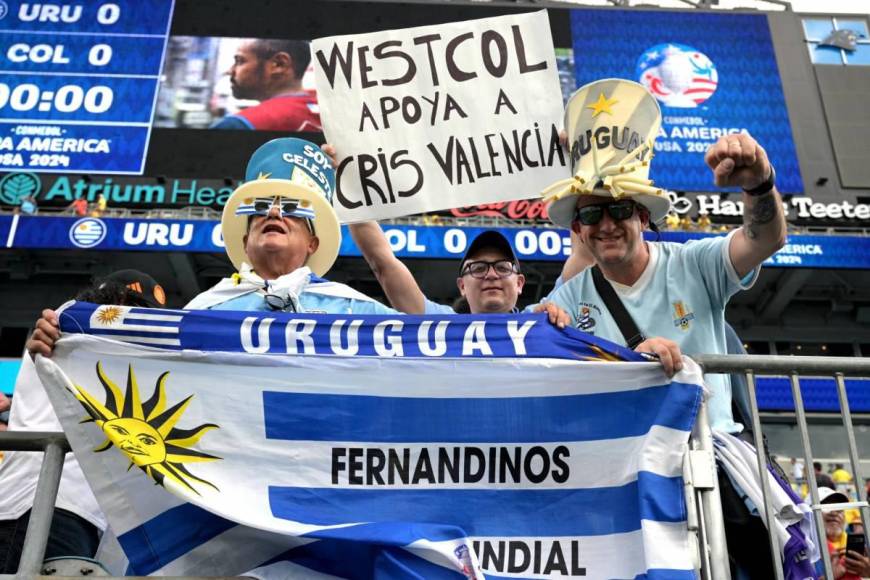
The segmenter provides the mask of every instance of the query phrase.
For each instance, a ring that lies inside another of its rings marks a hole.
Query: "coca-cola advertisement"
[[[539,199],[533,200],[518,200],[454,208],[446,212],[438,212],[442,214],[460,218],[477,217],[493,217],[513,220],[548,221],[548,216],[544,202]]]

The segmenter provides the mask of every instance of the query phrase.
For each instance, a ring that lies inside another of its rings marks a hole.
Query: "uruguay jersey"
[[[456,314],[455,310],[450,306],[442,304],[437,303],[428,299],[424,297],[424,314]]]
[[[726,237],[712,237],[685,243],[647,242],[651,258],[640,278],[631,286],[610,282],[640,330],[647,338],[661,337],[675,341],[684,354],[727,354],[724,310],[727,302],[738,290],[750,288],[757,277],[760,267],[740,281],[727,252],[733,232]],[[554,302],[571,316],[573,325],[580,330],[625,345],[625,341],[616,323],[595,288],[590,269],[586,270],[554,290],[546,300]],[[709,374],[704,377],[712,394],[707,404],[712,428],[734,433],[741,431],[741,426],[733,421],[731,409],[731,389],[729,376],[720,374]]]

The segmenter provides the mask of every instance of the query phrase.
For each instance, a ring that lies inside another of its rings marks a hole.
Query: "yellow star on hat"
[[[602,113],[613,114],[611,107],[619,102],[615,99],[608,99],[603,92],[599,94],[598,101],[586,107],[593,110],[592,117],[594,118]]]

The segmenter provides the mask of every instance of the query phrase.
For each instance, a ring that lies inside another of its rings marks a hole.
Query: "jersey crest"
[[[690,323],[695,317],[694,313],[690,311],[688,306],[682,301],[677,301],[673,303],[674,313],[674,326],[679,328],[684,331],[688,331],[690,327]]]

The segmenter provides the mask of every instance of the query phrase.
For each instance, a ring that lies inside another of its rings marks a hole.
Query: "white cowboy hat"
[[[583,86],[573,94],[566,105],[565,122],[573,177],[555,183],[544,190],[543,195],[551,222],[570,229],[573,220],[578,196],[591,195],[614,199],[629,198],[646,207],[653,223],[663,220],[671,208],[670,196],[664,190],[653,186],[648,177],[655,139],[661,124],[661,112],[655,98],[641,84],[621,79],[604,79]]]
[[[245,251],[244,240],[247,230],[249,213],[245,213],[244,209],[258,199],[281,197],[299,201],[300,213],[309,216],[313,210],[313,218],[309,218],[319,241],[318,249],[308,258],[306,264],[316,276],[323,276],[329,270],[337,258],[341,241],[340,226],[331,202],[335,184],[335,173],[329,159],[316,145],[303,140],[291,138],[282,138],[267,142],[254,152],[246,170],[246,182],[235,190],[225,204],[221,222],[222,232],[227,254],[235,267],[240,270],[242,263],[249,261]]]

